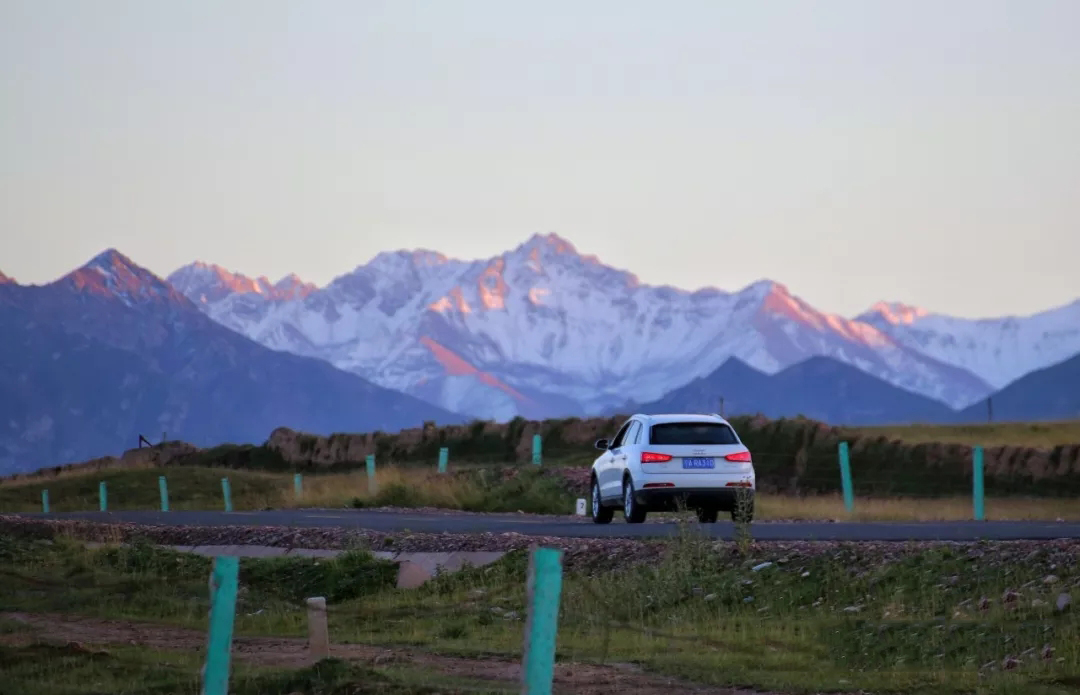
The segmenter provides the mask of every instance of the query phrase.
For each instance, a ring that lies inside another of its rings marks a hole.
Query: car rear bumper
[[[673,511],[683,507],[688,508],[713,507],[723,511],[734,510],[741,494],[752,499],[756,489],[752,487],[700,487],[677,486],[679,487],[646,487],[634,491],[637,504],[652,511]]]

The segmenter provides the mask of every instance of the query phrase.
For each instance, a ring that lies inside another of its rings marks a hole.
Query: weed
[[[754,514],[754,495],[750,491],[739,489],[736,494],[736,501],[732,516],[735,523],[735,541],[740,553],[745,557],[749,553],[753,538],[750,524]]]
[[[373,594],[395,585],[397,571],[395,563],[379,560],[366,551],[350,551],[326,560],[313,560],[295,557],[270,558],[261,560],[244,559],[241,563],[240,581],[246,585],[260,588],[266,594],[299,604],[308,597],[323,596],[331,603],[338,603]]]
[[[574,498],[558,482],[529,469],[513,471],[514,475],[504,475],[501,470],[480,469],[463,471],[451,477],[430,472],[399,471],[392,470],[381,477],[375,493],[370,493],[366,487],[352,490],[354,507],[433,507],[457,509],[475,512],[511,512],[567,514],[573,511]]]

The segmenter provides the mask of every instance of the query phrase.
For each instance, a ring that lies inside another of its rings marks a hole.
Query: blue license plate
[[[715,466],[714,458],[683,458],[683,469],[713,469]]]

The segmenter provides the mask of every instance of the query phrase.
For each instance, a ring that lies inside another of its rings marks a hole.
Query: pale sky
[[[884,298],[963,316],[1025,314],[1080,298],[1080,0],[773,0],[542,0],[184,0],[0,0],[0,270],[24,282],[48,282],[113,246],[162,276],[195,258],[274,280],[292,271],[321,285],[386,249],[431,248],[462,259],[496,255],[538,232],[555,231],[608,264],[634,271],[644,282],[735,290],[763,277],[779,281],[822,310],[851,315]]]

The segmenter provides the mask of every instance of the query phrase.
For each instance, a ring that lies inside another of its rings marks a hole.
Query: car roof
[[[686,414],[655,414],[651,415],[637,414],[633,416],[655,424],[677,422],[702,422],[730,424],[724,418],[717,414],[685,413]]]

